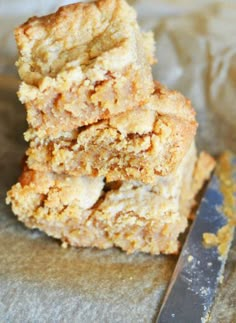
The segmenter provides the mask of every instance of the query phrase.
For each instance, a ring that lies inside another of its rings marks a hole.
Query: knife
[[[201,201],[201,203],[178,260],[159,313],[156,322],[161,323],[167,323],[171,322],[180,323],[197,323],[208,322],[210,311],[219,282],[222,281],[225,264],[233,237],[235,222],[235,207],[236,193],[235,189],[236,185],[236,156],[227,151],[219,160],[216,170],[211,179]],[[227,239],[220,244],[224,246],[223,254],[219,251],[220,245],[216,246],[206,247],[203,242],[203,235],[207,232],[213,235],[219,233],[219,230],[226,227],[230,228],[226,237]]]

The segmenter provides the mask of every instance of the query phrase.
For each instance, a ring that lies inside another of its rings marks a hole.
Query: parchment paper
[[[52,1],[46,5],[46,1],[13,0],[0,2],[0,170],[0,322],[144,322],[152,322],[155,318],[177,258],[173,256],[157,257],[141,254],[128,256],[117,249],[102,251],[87,249],[61,249],[58,241],[49,238],[38,231],[30,231],[18,222],[4,202],[6,191],[16,180],[20,172],[20,162],[26,146],[22,134],[26,128],[24,107],[17,100],[15,93],[17,89],[16,72],[13,64],[16,56],[16,52],[12,34],[13,27],[32,15],[50,12],[63,3],[68,3],[73,1]],[[199,149],[205,149],[216,155],[227,148],[236,152],[236,20],[236,1],[231,2],[172,0],[155,1],[155,0],[130,1],[138,10],[140,22],[144,29],[153,29],[157,43],[156,55],[160,63],[154,67],[154,77],[173,88],[180,90],[191,99],[197,111],[200,125],[197,140]],[[229,255],[223,283],[219,288],[211,316],[211,322],[227,323],[236,322],[236,244],[234,243]]]

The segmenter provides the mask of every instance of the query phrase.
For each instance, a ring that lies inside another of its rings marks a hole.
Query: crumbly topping
[[[83,73],[89,73],[88,78],[102,78],[91,74],[104,74],[109,71],[118,72],[137,61],[137,42],[140,35],[135,12],[124,0],[100,0],[92,3],[77,3],[62,7],[57,12],[47,16],[41,17],[34,17],[30,19],[24,24],[15,30],[15,35],[18,46],[20,57],[17,64],[21,78],[28,84],[34,85],[47,86],[39,83],[46,77],[54,79],[60,74],[62,79],[65,72],[69,72],[72,78],[78,82],[84,78]],[[149,34],[145,34],[146,45],[145,47],[149,61],[152,60],[150,50],[153,46],[152,38]]]
[[[130,37],[133,38],[132,29],[133,26],[137,27],[135,20],[136,16],[133,10],[124,1],[106,0],[101,0],[90,4],[82,3],[73,4],[60,8],[57,13],[42,17],[34,17],[30,19],[23,25],[16,29],[15,34],[21,58],[17,64],[20,68],[20,74],[29,84],[34,84],[44,76],[48,76],[55,77],[58,73],[77,66],[83,68],[89,66],[97,58],[105,63],[115,63],[116,49],[119,54],[120,47],[132,46],[129,42]],[[127,51],[128,56],[122,60],[124,64],[130,61],[130,51]],[[108,51],[111,55],[108,61],[106,58]],[[131,27],[125,22],[130,21]],[[114,56],[112,56],[115,48]]]

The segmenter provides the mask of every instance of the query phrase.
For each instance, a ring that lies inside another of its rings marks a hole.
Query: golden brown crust
[[[32,128],[38,129],[42,127],[47,134],[55,134],[55,123],[59,131],[65,131],[64,121],[67,126],[73,124],[66,130],[71,130],[71,126],[77,127],[93,123],[110,116],[132,108],[147,101],[149,96],[153,91],[153,81],[149,62],[153,61],[154,45],[152,34],[142,34],[138,28],[135,11],[122,0],[100,0],[94,3],[78,3],[63,7],[53,14],[43,17],[33,17],[24,24],[16,29],[15,34],[19,52],[19,59],[17,63],[20,76],[23,81],[18,92],[21,102],[26,104],[28,122]]]
[[[197,126],[194,111],[189,101],[176,91],[170,91],[162,85],[157,83],[155,93],[146,105],[118,115],[96,124],[69,132],[62,133],[56,140],[40,138],[42,134],[28,131],[26,135],[28,140],[31,140],[30,147],[27,152],[29,167],[33,169],[63,173],[77,176],[81,175],[106,176],[109,181],[137,179],[147,183],[152,183],[157,175],[166,175],[173,171],[179,164],[188,150],[195,135]]]

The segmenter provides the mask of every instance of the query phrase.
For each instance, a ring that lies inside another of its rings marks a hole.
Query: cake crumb
[[[61,245],[61,246],[63,249],[67,249],[68,247],[68,243],[67,242],[63,242]]]
[[[194,259],[192,255],[189,255],[188,257],[188,261],[190,264],[193,260]]]
[[[222,284],[224,280],[224,275],[223,274],[221,275],[220,276],[218,280],[220,284]]]

